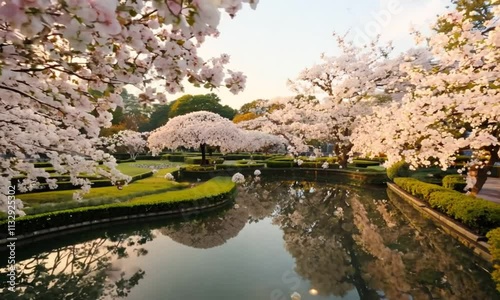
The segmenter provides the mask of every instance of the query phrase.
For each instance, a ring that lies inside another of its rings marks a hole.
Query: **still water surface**
[[[368,188],[362,189],[338,185],[306,182],[260,182],[240,189],[234,206],[214,213],[185,217],[174,220],[148,220],[133,224],[111,225],[104,229],[64,236],[17,249],[19,294],[14,295],[4,290],[1,299],[77,299],[224,300],[286,300],[295,292],[301,295],[302,300],[350,299],[468,299],[489,300],[500,299],[482,261],[474,257],[470,251],[439,230],[390,191]]]

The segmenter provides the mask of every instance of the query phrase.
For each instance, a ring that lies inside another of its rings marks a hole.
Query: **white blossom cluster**
[[[204,145],[219,147],[222,152],[228,152],[247,151],[254,152],[266,148],[286,143],[286,140],[280,137],[256,131],[247,131],[239,128],[233,122],[214,113],[205,111],[198,111],[170,119],[167,124],[157,129],[151,133],[148,139],[148,145],[154,155],[166,148],[171,149],[176,149],[180,147],[195,148],[199,148]]]
[[[387,166],[403,159],[414,167],[437,165],[445,169],[454,164],[455,157],[462,148],[477,151],[487,150],[492,156],[500,156],[500,69],[498,65],[500,58],[500,29],[493,19],[484,24],[488,31],[484,32],[473,28],[473,22],[458,11],[439,18],[453,25],[450,33],[435,33],[427,40],[432,53],[438,63],[436,67],[431,69],[402,63],[401,68],[407,74],[404,79],[409,82],[409,86],[401,102],[382,107],[375,108],[373,114],[363,118],[353,135],[354,152],[370,155],[385,153],[388,158]],[[500,12],[499,6],[493,6],[494,15],[498,16]]]
[[[232,177],[232,182],[239,184],[241,184],[245,183],[246,180],[245,179],[244,175],[243,175],[240,173],[235,173]]]
[[[163,177],[169,181],[175,181],[175,177],[170,173],[166,173],[168,174],[164,174],[166,175]]]
[[[13,177],[27,174],[21,189],[36,188],[37,177],[49,177],[48,173],[36,169],[26,159],[37,159],[42,152],[47,156],[59,174],[70,174],[72,184],[83,185],[87,191],[89,182],[76,177],[81,173],[96,174],[108,177],[115,181],[125,179],[116,169],[113,157],[96,149],[100,129],[111,125],[112,111],[123,104],[120,94],[125,83],[144,89],[139,100],[146,102],[166,100],[165,94],[156,92],[156,86],[172,94],[184,91],[184,78],[196,86],[218,87],[225,86],[234,94],[244,88],[246,77],[238,71],[224,71],[230,59],[228,55],[206,60],[197,54],[207,35],[216,37],[222,10],[233,17],[242,7],[242,3],[249,3],[253,9],[259,0],[182,1],[178,0],[159,1],[137,0],[44,0],[28,1],[6,0],[0,4],[0,100],[0,153],[1,157],[0,207],[5,210],[6,193]],[[98,161],[103,161],[107,168],[99,168]]]
[[[131,159],[136,159],[137,155],[144,152],[147,147],[147,142],[146,138],[150,134],[147,132],[142,133],[130,130],[122,130],[108,138],[104,138],[104,142],[107,146],[107,150],[111,152],[117,152],[121,148],[125,149],[125,151],[129,154]]]

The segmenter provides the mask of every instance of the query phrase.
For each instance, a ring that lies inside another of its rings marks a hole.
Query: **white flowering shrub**
[[[136,159],[138,154],[144,152],[147,147],[147,143],[146,139],[149,134],[148,132],[142,133],[130,130],[123,130],[104,140],[107,145],[107,149],[111,152],[117,152],[121,148],[125,150],[129,154],[131,159]]]
[[[245,183],[246,180],[245,179],[244,175],[240,173],[236,173],[232,176],[232,180],[234,183],[241,184]]]
[[[254,171],[254,176],[260,176],[261,175],[261,171],[257,169],[257,170]]]

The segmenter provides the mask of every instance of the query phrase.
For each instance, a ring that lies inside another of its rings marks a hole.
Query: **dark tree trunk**
[[[487,179],[488,175],[487,173],[492,170],[493,165],[500,160],[498,154],[500,146],[494,146],[487,149],[490,153],[490,158],[486,165],[481,168],[475,166],[471,168],[469,172],[473,172],[476,176],[476,182],[469,193],[473,196],[477,196],[480,191],[484,185]]]
[[[207,165],[206,156],[206,145],[207,144],[204,143],[200,144],[201,154],[202,152],[202,158],[201,165],[204,166],[202,165]]]
[[[337,154],[338,160],[339,165],[344,169],[347,169],[348,161],[349,157],[348,154],[350,150],[349,148],[345,147],[340,147],[337,145],[335,145],[335,153]]]

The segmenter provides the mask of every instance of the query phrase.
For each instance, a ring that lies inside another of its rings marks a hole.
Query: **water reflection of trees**
[[[399,249],[408,271],[407,276],[414,287],[412,293],[416,299],[484,299],[500,299],[499,294],[493,289],[494,285],[488,273],[481,270],[486,264],[452,237],[438,229],[431,222],[389,190],[387,193],[391,204],[399,211],[397,215],[401,223],[407,223],[411,219],[411,226],[397,227],[401,232],[391,238],[382,232],[385,243],[391,245],[399,245]]]
[[[191,220],[158,228],[158,232],[168,236],[177,242],[192,247],[204,249],[219,246],[238,235],[248,222],[257,222],[270,216],[273,223],[282,229],[286,249],[295,259],[295,270],[297,274],[310,282],[311,286],[322,296],[342,296],[355,288],[362,299],[497,299],[498,295],[493,289],[477,287],[495,287],[488,275],[475,265],[478,261],[449,236],[440,232],[410,206],[401,201],[389,191],[389,201],[377,199],[369,192],[343,186],[296,182],[254,182],[240,188],[234,207],[207,217],[200,216]],[[4,293],[3,299],[113,299],[126,296],[130,291],[145,275],[143,270],[125,264],[123,257],[148,255],[143,245],[154,238],[150,229],[111,235],[70,246],[59,247],[55,250],[44,252],[18,263],[19,271],[18,286],[21,292],[16,294]],[[6,289],[6,279],[3,283]]]
[[[475,264],[476,260],[447,235],[439,232],[419,215],[411,215],[407,210],[403,214],[410,216],[412,224],[386,200],[374,200],[370,194],[362,191],[338,186],[315,187],[313,193],[309,193],[311,183],[293,183],[288,191],[289,197],[280,200],[278,205],[280,209],[274,218],[274,223],[282,228],[287,249],[296,261],[296,273],[311,282],[311,287],[317,290],[320,295],[330,295],[341,296],[355,287],[362,299],[494,299],[498,296],[493,289],[477,289],[478,285],[494,287],[487,273],[481,271]],[[284,195],[287,189],[282,189]],[[343,213],[339,214],[339,207]]]
[[[345,192],[337,188],[315,190],[316,188],[305,183],[294,182],[288,188],[289,197],[279,202],[280,210],[273,222],[282,228],[287,249],[296,260],[296,266],[295,271],[301,276],[309,280],[313,288],[317,290],[320,295],[344,295],[353,288],[355,272],[349,250],[345,245],[347,236],[351,234],[352,222],[339,213],[340,209],[345,212],[348,208],[345,199]]]
[[[125,297],[139,282],[146,273],[138,267],[123,266],[121,260],[132,255],[141,256],[148,254],[142,245],[154,238],[148,230],[108,236],[73,245],[60,247],[49,252],[43,252],[23,261],[18,262],[16,266],[17,270],[16,285],[17,289],[15,293],[6,291],[6,285],[3,286],[3,294],[2,299],[93,299],[115,299]],[[1,270],[4,275],[5,270]],[[7,280],[2,280],[3,284]]]
[[[256,177],[257,180],[253,180],[245,186],[239,187],[238,194],[236,201],[237,205],[248,210],[249,220],[251,222],[257,222],[273,214],[273,213],[280,198],[283,197],[279,188],[283,183],[270,182],[262,182],[259,177]]]
[[[238,187],[238,195],[236,198],[234,207],[216,216],[208,218],[197,218],[184,222],[160,228],[159,232],[164,235],[168,236],[173,240],[187,246],[204,249],[211,248],[223,245],[228,240],[237,236],[247,223],[257,222],[271,215],[275,210],[278,200],[280,197],[278,187],[281,183],[262,183],[259,181],[253,181],[243,186]]]
[[[239,232],[243,229],[248,219],[248,211],[243,207],[236,208],[234,207],[227,210],[224,214],[220,214],[209,218],[198,218],[188,221],[163,227],[157,230],[162,234],[181,244],[195,248],[206,249],[216,247],[222,245],[228,240],[237,236]]]

